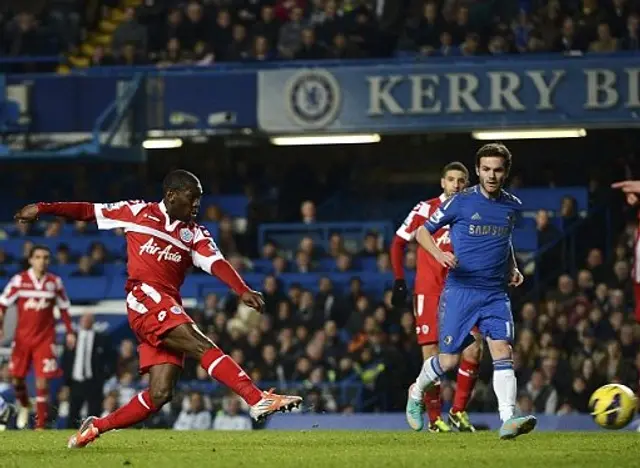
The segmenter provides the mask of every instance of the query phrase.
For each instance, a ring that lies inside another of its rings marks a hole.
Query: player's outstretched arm
[[[41,202],[39,203],[26,205],[17,212],[14,217],[17,221],[26,222],[31,222],[37,220],[40,215],[44,214],[48,214],[56,216],[61,216],[73,220],[92,221],[96,219],[95,216],[94,204],[85,202],[61,202],[47,203]]]
[[[621,190],[625,193],[629,193],[640,194],[640,180],[626,180],[622,181],[616,182],[612,184],[612,188]]]
[[[457,260],[453,253],[448,252],[444,252],[438,247],[429,231],[422,225],[417,232],[416,239],[419,245],[432,255],[442,266],[449,268],[455,268],[457,264]]]
[[[256,310],[261,311],[264,305],[264,300],[261,293],[252,290],[244,281],[239,274],[227,260],[223,258],[213,262],[211,269],[211,274],[221,280],[231,289],[240,296],[241,301],[246,305]]]

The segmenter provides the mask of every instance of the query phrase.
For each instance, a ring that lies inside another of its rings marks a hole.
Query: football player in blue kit
[[[502,189],[510,170],[512,159],[511,153],[504,145],[492,143],[483,146],[476,154],[476,171],[480,183],[453,196],[443,204],[418,231],[416,239],[438,262],[450,269],[440,300],[439,313],[439,354],[425,361],[419,376],[410,393],[410,398],[420,401],[425,390],[447,372],[458,365],[461,351],[473,340],[471,329],[477,325],[488,344],[494,367],[493,386],[497,397],[501,422],[500,439],[510,439],[529,432],[535,428],[536,420],[534,416],[515,416],[515,409],[517,388],[514,370],[511,344],[514,338],[514,327],[507,287],[522,285],[523,277],[518,269],[511,239],[516,217],[521,208],[520,200]],[[431,235],[447,224],[449,228],[454,253],[440,251]]]

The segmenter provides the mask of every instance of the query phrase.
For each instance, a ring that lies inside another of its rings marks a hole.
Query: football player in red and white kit
[[[404,277],[403,262],[405,245],[413,240],[417,231],[447,198],[465,188],[469,178],[469,172],[461,162],[451,162],[442,169],[441,185],[443,192],[439,197],[418,203],[411,212],[397,231],[391,246],[390,256],[395,278],[392,301],[397,308],[405,305],[407,296],[407,287]],[[418,344],[422,347],[423,359],[425,360],[438,353],[438,312],[439,300],[446,276],[447,270],[442,266],[424,249],[417,248],[417,269],[415,282],[413,304]],[[449,423],[461,431],[471,432],[475,431],[465,410],[476,379],[481,350],[481,342],[475,341],[463,353],[463,358],[458,371],[455,398],[449,414]],[[425,392],[423,403],[429,413],[429,432],[451,432],[451,427],[441,417],[440,383]],[[444,251],[452,251],[448,226],[435,233],[434,238],[438,246]],[[408,422],[413,429],[419,431],[423,426],[422,418],[417,419],[408,417]]]
[[[172,399],[172,394],[182,368],[185,355],[195,358],[210,376],[230,388],[249,404],[251,417],[259,421],[278,411],[288,411],[299,406],[302,400],[300,396],[287,396],[261,391],[238,365],[202,333],[183,309],[179,291],[188,269],[193,265],[218,278],[228,285],[247,306],[260,311],[264,304],[261,294],[249,288],[235,270],[224,258],[206,228],[195,223],[203,192],[199,179],[189,171],[177,170],[167,175],[163,183],[163,200],[159,203],[132,201],[107,204],[79,203],[40,203],[23,207],[16,216],[17,220],[32,221],[42,214],[51,214],[77,220],[96,221],[99,229],[123,228],[126,233],[128,261],[128,279],[126,285],[126,303],[129,323],[139,342],[138,348],[141,373],[149,373],[149,388],[136,395],[129,403],[103,418],[90,417],[85,420],[76,434],[70,438],[68,444],[70,448],[83,447],[92,442],[103,433],[115,429],[126,428],[144,420]]]
[[[30,268],[12,277],[0,297],[0,338],[2,334],[2,324],[3,316],[9,306],[15,303],[17,307],[17,323],[9,367],[18,404],[18,411],[16,424],[19,429],[26,427],[29,418],[30,406],[25,380],[32,363],[36,379],[36,429],[44,429],[47,421],[49,388],[48,380],[61,376],[56,353],[54,307],[58,307],[61,319],[65,325],[67,333],[67,344],[72,347],[75,339],[68,310],[70,306],[62,281],[59,277],[47,271],[50,261],[50,252],[47,246],[37,246],[32,247],[29,257]]]

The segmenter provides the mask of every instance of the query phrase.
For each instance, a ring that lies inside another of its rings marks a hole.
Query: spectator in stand
[[[440,47],[440,36],[443,26],[439,15],[437,2],[429,1],[424,4],[423,8],[422,17],[416,29],[409,31],[410,36],[419,50],[425,55],[430,54]]]
[[[77,266],[77,270],[70,274],[73,277],[91,277],[96,276],[100,273],[94,266],[90,256],[84,255],[79,258]]]
[[[146,63],[145,56],[139,53],[134,43],[127,43],[119,50],[119,54],[116,61],[116,64],[122,66],[131,66],[142,65]]]
[[[278,46],[278,52],[280,57],[286,59],[290,59],[294,58],[295,53],[299,50],[302,44],[302,30],[306,27],[306,23],[303,17],[303,12],[302,8],[295,6],[290,11],[289,21],[283,24],[279,31]],[[288,0],[292,3],[296,3],[292,0]]]
[[[621,46],[621,50],[630,51],[636,51],[640,50],[640,17],[635,12],[628,17],[626,24],[626,29],[622,36]]]
[[[16,15],[13,21],[9,23],[5,31],[5,36],[2,41],[5,45],[3,47],[8,55],[12,56],[29,55],[38,55],[41,48],[41,38],[37,30],[37,24],[34,15],[25,11]]]
[[[580,37],[576,36],[574,20],[570,17],[566,17],[563,21],[560,37],[557,40],[554,47],[555,50],[560,52],[569,53],[575,51],[584,51],[586,48],[585,43]]]
[[[264,37],[269,45],[273,45],[277,44],[281,25],[278,19],[276,18],[273,6],[269,5],[263,5],[260,12],[260,19],[253,27],[252,33],[255,38],[260,36]]]
[[[316,38],[314,30],[311,28],[306,28],[302,30],[301,42],[301,46],[294,56],[295,59],[302,60],[314,60],[323,59],[326,57],[327,53],[326,49],[321,45],[316,42]],[[314,218],[315,216],[315,206],[314,208]]]
[[[90,59],[90,67],[106,66],[110,66],[116,64],[111,54],[105,50],[105,48],[101,45],[97,45],[94,49],[94,51]]]
[[[184,30],[181,42],[182,46],[187,50],[192,52],[197,42],[207,42],[210,38],[211,27],[207,23],[202,6],[198,1],[190,1],[186,7],[186,19],[184,23]]]
[[[247,36],[247,32],[246,27],[242,24],[234,24],[232,31],[232,40],[226,49],[224,56],[225,60],[234,62],[241,61],[248,59],[250,54],[250,42]]]
[[[182,410],[173,426],[174,430],[207,430],[211,428],[212,424],[212,420],[211,413],[205,409],[202,395],[197,392],[192,392],[189,397],[188,407]]]
[[[605,53],[612,53],[618,50],[618,40],[614,37],[611,36],[611,32],[609,24],[606,22],[602,22],[598,25],[597,32],[597,39],[590,44],[589,49],[590,52]]]
[[[534,409],[534,413],[543,413],[549,415],[555,414],[558,404],[558,393],[549,382],[545,383],[543,374],[538,370],[533,372],[530,380],[527,384],[526,388],[533,401]]]
[[[139,51],[146,52],[147,48],[147,32],[145,27],[138,23],[136,16],[135,9],[131,7],[125,8],[125,17],[123,22],[119,24],[113,34],[112,43],[111,45],[113,50],[120,51],[124,49],[127,44],[133,45],[134,51]]]
[[[224,397],[222,404],[222,409],[216,414],[212,429],[216,430],[252,430],[252,422],[248,415],[241,413],[241,400],[235,396]]]
[[[214,53],[220,60],[224,60],[226,51],[232,40],[232,31],[233,29],[231,13],[225,9],[220,9],[217,13],[215,23],[210,34],[210,43],[212,44]],[[204,41],[198,41],[199,44],[208,44]]]
[[[587,256],[586,263],[586,269],[590,270],[596,283],[606,282],[608,275],[606,271],[606,267],[604,263],[603,255],[600,249],[594,248],[589,251]]]
[[[177,38],[179,41],[184,39],[185,29],[184,17],[182,9],[176,8],[170,8],[166,15],[166,21],[151,27],[149,33],[149,50],[153,52],[159,52],[163,51],[166,45],[171,38]]]
[[[313,201],[309,200],[305,200],[307,201],[303,201],[300,207],[301,222],[305,224],[312,224],[316,222],[316,207]],[[304,31],[309,31],[308,29]]]
[[[292,16],[292,14],[295,9],[299,9],[302,13],[306,6],[306,0],[277,0],[275,8],[275,15],[278,20],[283,23],[287,22]]]

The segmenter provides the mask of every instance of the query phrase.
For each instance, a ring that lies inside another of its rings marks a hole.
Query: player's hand
[[[407,294],[407,287],[405,279],[396,279],[393,286],[391,302],[394,307],[401,307],[406,304]]]
[[[240,298],[243,303],[248,306],[260,312],[264,306],[265,303],[262,294],[256,291],[250,290],[243,293]]]
[[[75,348],[76,342],[76,337],[75,333],[67,333],[65,341],[67,349],[72,350]]]
[[[2,343],[3,342],[5,337],[3,329],[3,326],[0,322],[0,343]]]
[[[509,282],[509,286],[518,287],[523,283],[524,279],[524,277],[520,271],[516,268],[511,273],[510,281]]]
[[[21,222],[32,222],[38,219],[39,210],[37,204],[29,204],[20,209],[14,216],[14,220]]]
[[[633,193],[627,193],[626,195],[626,199],[627,203],[631,206],[635,206],[638,203],[639,199],[637,195]]]
[[[443,266],[447,268],[454,269],[457,265],[457,259],[453,253],[449,252],[441,252],[435,259]]]
[[[622,181],[616,182],[612,184],[612,188],[621,190],[625,193],[633,193],[640,194],[640,180],[626,180]]]

